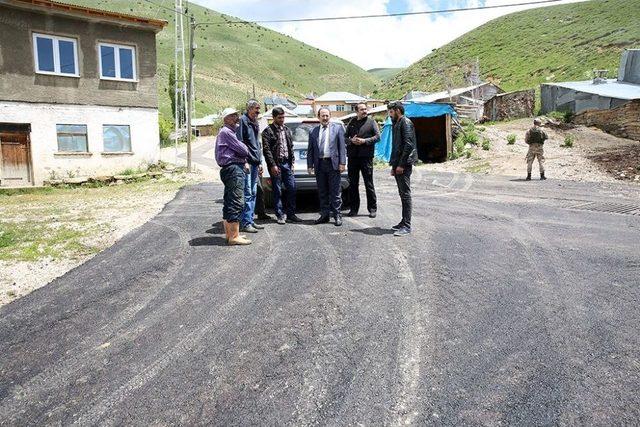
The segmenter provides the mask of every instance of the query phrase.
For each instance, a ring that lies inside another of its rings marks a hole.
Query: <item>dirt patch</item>
[[[619,147],[597,150],[595,154],[589,155],[589,159],[600,166],[605,171],[616,179],[625,181],[640,182],[640,143],[633,145],[626,145]]]
[[[86,261],[153,217],[173,198],[178,190],[186,184],[199,181],[201,176],[182,176],[152,180],[121,185],[95,188],[76,188],[44,189],[22,194],[0,195],[0,307],[46,284]]]
[[[544,127],[550,139],[544,143],[546,177],[578,181],[612,182],[620,179],[619,171],[630,171],[639,165],[638,156],[640,149],[640,143],[608,134],[596,128],[588,128],[580,125],[572,128]],[[524,141],[524,135],[532,124],[532,119],[520,119],[491,125],[477,125],[477,130],[480,138],[477,146],[470,147],[470,156],[442,163],[425,165],[429,169],[443,171],[478,173],[514,176],[526,176],[526,163],[525,158],[528,148]],[[561,147],[567,136],[573,137],[573,148]],[[516,142],[512,146],[507,143],[507,135],[516,135]],[[486,151],[482,147],[483,138],[488,140],[490,148]],[[538,165],[534,163],[534,174],[537,174]],[[634,175],[629,180],[634,181]]]

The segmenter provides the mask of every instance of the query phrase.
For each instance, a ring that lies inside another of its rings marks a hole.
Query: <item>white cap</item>
[[[237,110],[233,108],[227,108],[222,111],[221,115],[223,119],[228,116],[233,114],[237,114],[239,113],[238,110]]]

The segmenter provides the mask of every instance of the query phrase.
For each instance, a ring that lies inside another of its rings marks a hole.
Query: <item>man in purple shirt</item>
[[[239,234],[240,222],[245,203],[244,196],[244,187],[245,177],[249,167],[247,160],[249,153],[246,145],[236,137],[236,127],[239,120],[238,111],[232,108],[227,108],[222,113],[224,125],[220,130],[216,139],[215,152],[216,161],[221,168],[220,176],[224,186],[223,220],[227,242],[231,245],[247,245],[252,242]]]

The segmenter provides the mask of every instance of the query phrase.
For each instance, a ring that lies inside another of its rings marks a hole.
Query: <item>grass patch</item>
[[[465,171],[469,173],[485,173],[489,171],[490,170],[490,166],[489,162],[484,162],[482,163],[466,167]]]
[[[81,241],[86,236],[86,232],[74,229],[68,226],[56,226],[48,222],[30,222],[16,223],[0,222],[0,260],[27,261],[33,261],[43,258],[59,259],[87,255],[97,252],[97,249],[87,245]]]
[[[516,141],[517,138],[515,134],[508,134],[506,138],[508,146],[509,145],[514,145]]]
[[[491,142],[489,139],[485,138],[483,138],[482,145],[481,145],[483,150],[487,151],[490,150],[491,146]]]
[[[565,136],[564,141],[561,145],[560,143],[560,147],[567,148],[572,148],[574,145],[575,138],[573,137],[574,136],[569,134]]]

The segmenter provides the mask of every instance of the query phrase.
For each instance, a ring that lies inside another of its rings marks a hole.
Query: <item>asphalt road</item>
[[[408,238],[393,238],[388,227],[399,221],[399,202],[392,178],[378,174],[379,218],[345,218],[344,227],[269,224],[250,247],[225,247],[220,224],[222,188],[216,183],[187,187],[155,219],[123,238],[119,243],[51,284],[0,309],[0,425],[78,424],[337,425],[571,424],[626,425],[640,423],[640,188],[619,185],[509,180],[505,178],[417,172],[414,176],[414,233]],[[301,216],[310,222],[317,214],[305,211]]]

